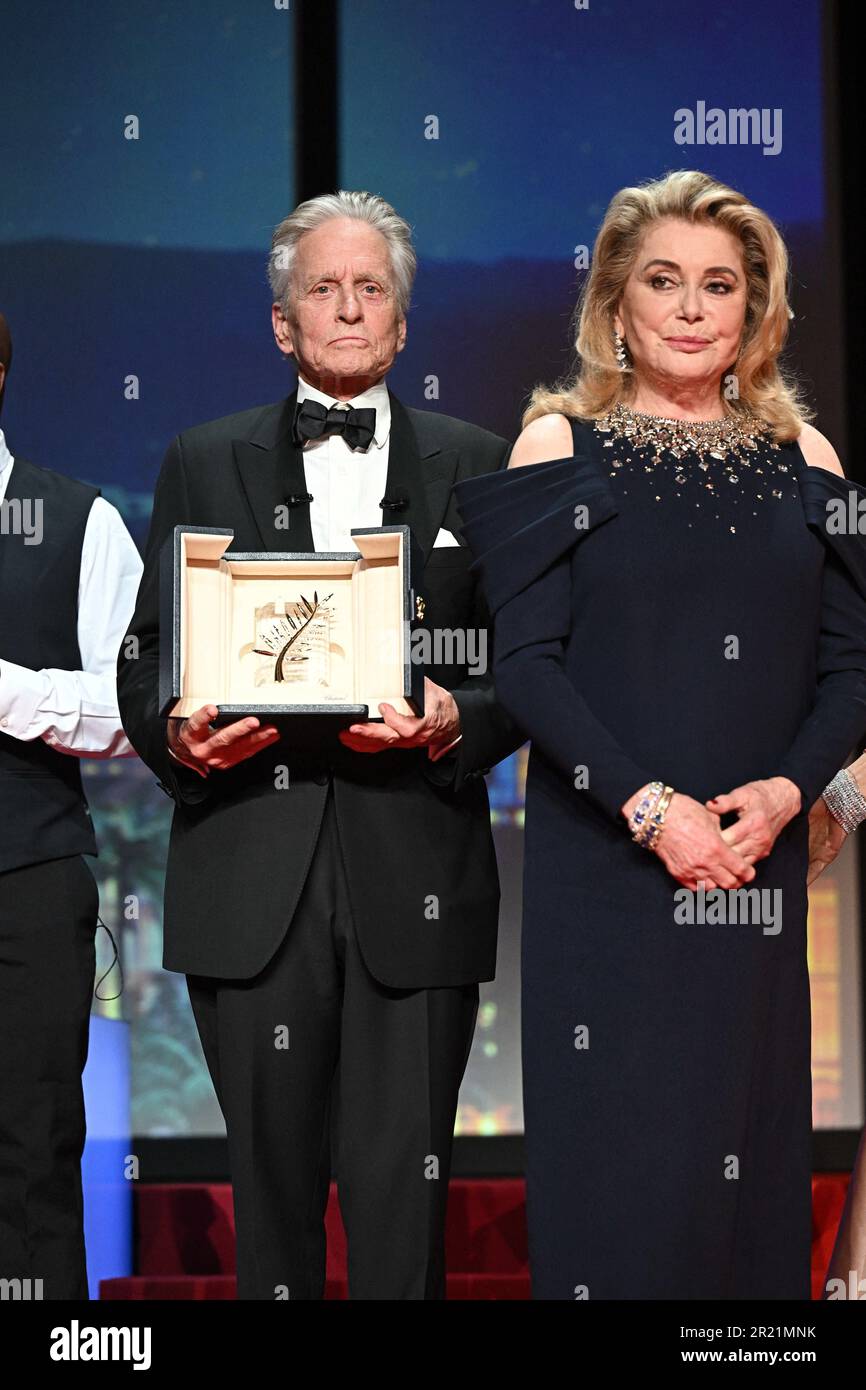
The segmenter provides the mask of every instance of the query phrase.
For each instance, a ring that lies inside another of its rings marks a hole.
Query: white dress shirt
[[[391,419],[390,403],[387,388],[383,380],[347,402],[354,408],[374,408],[376,412],[375,435],[366,450],[352,450],[342,434],[331,434],[317,440],[306,441],[302,449],[307,489],[314,499],[310,504],[310,519],[314,546],[317,551],[355,551],[350,532],[353,527],[380,527],[383,523],[380,503],[386,492]],[[298,376],[298,402],[310,398],[329,408],[336,403],[334,396],[328,396]]]
[[[377,527],[383,524],[380,502],[386,493],[391,421],[390,399],[384,381],[346,402],[353,407],[376,408],[376,426],[374,438],[366,450],[352,451],[341,434],[336,434],[305,443],[303,447],[304,466],[307,489],[314,498],[309,509],[315,550],[355,550],[350,533],[352,527]],[[299,374],[297,400],[312,399],[329,408],[338,402],[308,383]],[[454,534],[441,527],[434,541],[435,548],[460,544]]]
[[[0,650],[0,732],[24,741],[40,738],[61,752],[82,758],[134,757],[135,753],[122,729],[116,695],[116,666],[119,649],[133,613],[143,566],[138,551],[117,509],[100,496],[93,501],[86,525],[79,574],[77,635],[83,670],[48,668],[36,671],[4,659]],[[0,502],[4,500],[14,461],[0,429]]]
[[[303,459],[307,489],[314,499],[310,504],[310,519],[314,546],[317,551],[355,551],[350,532],[353,527],[380,527],[383,523],[380,501],[386,494],[391,422],[390,398],[383,380],[345,403],[354,408],[376,408],[375,434],[366,450],[351,450],[342,434],[333,434],[303,444]],[[304,380],[299,373],[297,400],[312,399],[329,408],[337,403],[334,397],[324,393]],[[428,745],[428,758],[436,762],[462,739],[462,733],[449,743],[435,750]],[[457,541],[450,533],[440,530],[435,544],[457,545]]]

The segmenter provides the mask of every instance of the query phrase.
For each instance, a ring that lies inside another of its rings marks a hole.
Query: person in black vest
[[[134,755],[120,725],[115,686],[116,653],[131,612],[142,567],[138,552],[118,513],[94,487],[12,456],[0,429],[0,926],[0,1276],[14,1292],[56,1299],[87,1299],[80,1160],[86,1132],[81,1077],[87,1054],[89,1017],[94,979],[98,889],[85,855],[98,854],[78,759]],[[12,355],[10,330],[0,314],[0,408]]]
[[[366,193],[342,192],[303,202],[274,232],[270,264],[274,333],[280,350],[298,366],[298,388],[282,401],[187,430],[171,444],[158,480],[141,588],[129,633],[138,640],[138,659],[118,661],[119,704],[129,738],[175,800],[165,891],[165,967],[186,973],[198,1030],[226,1124],[234,1193],[239,1298],[319,1300],[325,1281],[324,1215],[331,1169],[329,1114],[337,1119],[336,1177],[347,1236],[349,1296],[359,1299],[433,1299],[445,1297],[444,1223],[457,1099],[476,1020],[479,982],[494,976],[499,890],[484,772],[522,743],[522,735],[496,702],[485,651],[488,619],[450,499],[454,480],[503,467],[509,445],[496,435],[447,416],[403,407],[384,380],[403,343],[416,259],[409,227],[384,200]],[[467,636],[478,648],[441,654],[426,669],[424,717],[403,717],[383,703],[384,723],[366,722],[299,747],[253,717],[213,731],[214,704],[167,728],[157,713],[159,550],[178,522],[234,528],[233,551],[353,551],[350,528],[396,523],[409,525],[427,561],[419,589],[428,631]],[[280,530],[277,518],[288,505],[292,525]],[[288,766],[288,787],[275,774]]]

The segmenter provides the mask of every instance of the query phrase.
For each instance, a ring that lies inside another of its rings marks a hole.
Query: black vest
[[[45,668],[81,670],[81,656],[77,639],[78,591],[83,542],[89,511],[100,489],[15,458],[11,468],[0,525],[0,872],[80,853],[96,855],[97,848],[77,757],[57,751],[41,737],[25,741],[2,732],[2,664],[4,659],[34,670]],[[27,543],[24,529],[40,538],[38,543]],[[41,502],[41,535],[37,527]]]

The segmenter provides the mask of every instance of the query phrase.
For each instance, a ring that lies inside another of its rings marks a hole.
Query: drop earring
[[[628,361],[626,345],[620,335],[615,330],[614,335],[615,355],[620,372],[626,372],[628,368]]]

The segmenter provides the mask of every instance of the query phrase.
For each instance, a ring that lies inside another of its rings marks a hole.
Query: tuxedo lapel
[[[457,467],[458,456],[455,450],[442,450],[430,441],[419,440],[408,411],[389,389],[391,412],[391,428],[386,498],[390,500],[405,499],[407,505],[400,511],[383,511],[383,524],[404,524],[410,527],[426,560],[432,549],[446,511]]]
[[[264,410],[249,438],[232,440],[236,466],[265,551],[314,552],[309,502],[287,509],[287,499],[308,493],[302,451],[292,442],[291,429],[297,395],[296,390],[284,401]],[[383,508],[381,525],[409,525],[426,561],[442,523],[448,504],[459,458],[455,450],[442,450],[430,439],[419,439],[408,411],[390,390],[391,424],[385,500],[406,502],[402,508]]]
[[[249,438],[232,440],[236,466],[265,551],[312,552],[314,548],[308,501],[293,507],[288,506],[288,499],[305,495],[307,491],[302,452],[293,442],[291,432],[297,391],[263,413]]]

